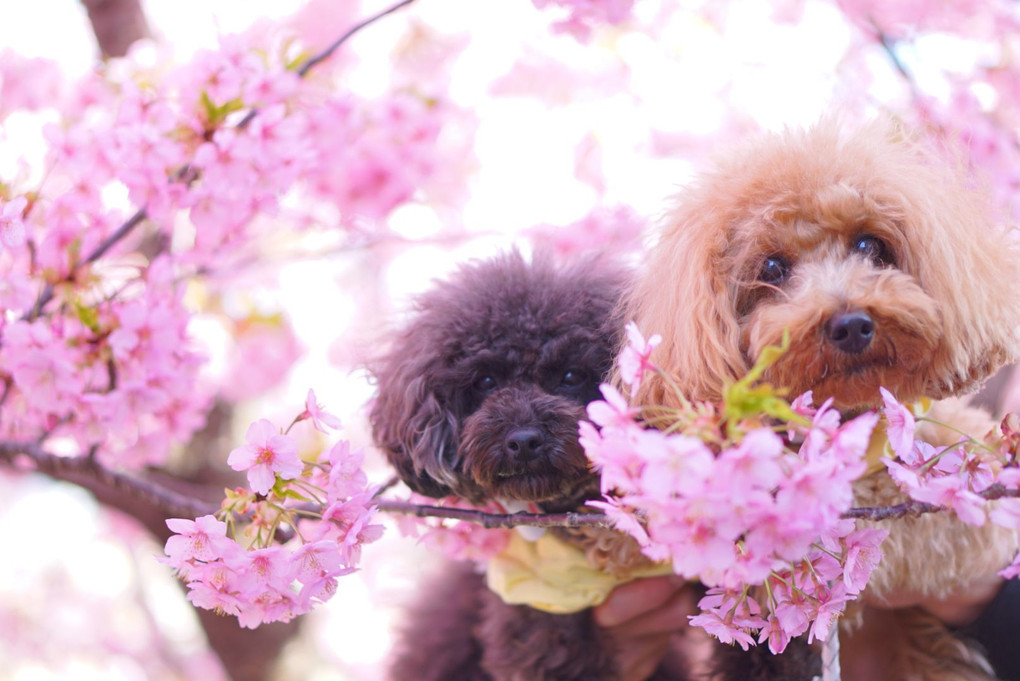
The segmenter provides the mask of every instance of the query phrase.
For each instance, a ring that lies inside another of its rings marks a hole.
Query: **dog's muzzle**
[[[841,352],[852,355],[860,354],[869,347],[875,335],[876,325],[872,319],[867,313],[857,310],[853,310],[835,315],[829,320],[825,327],[826,339]]]

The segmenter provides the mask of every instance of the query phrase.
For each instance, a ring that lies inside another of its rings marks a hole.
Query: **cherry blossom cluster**
[[[954,0],[936,4],[866,0],[838,0],[837,5],[849,23],[859,30],[859,43],[849,50],[855,61],[867,59],[863,47],[890,57],[893,70],[905,81],[908,100],[903,115],[920,130],[928,130],[937,141],[951,140],[966,149],[968,162],[983,185],[988,185],[1003,211],[1015,218],[1020,207],[1016,197],[1020,186],[1018,138],[1017,134],[1020,112],[1017,103],[1018,72],[1011,56],[1013,41],[1020,24],[1014,5],[1006,0],[993,0],[976,5],[972,0]],[[955,42],[954,54],[981,54],[970,64],[963,66],[970,58],[962,57],[940,64],[936,73],[928,72],[933,66],[924,63],[926,54],[921,52],[918,59],[909,59],[925,38],[934,35]]]
[[[379,539],[383,526],[372,522],[375,514],[374,494],[362,469],[364,451],[352,449],[348,441],[339,442],[313,460],[299,458],[297,441],[264,418],[251,424],[245,436],[246,443],[229,452],[228,465],[246,474],[250,486],[229,489],[218,513],[194,519],[167,519],[167,526],[174,532],[165,545],[165,560],[188,585],[188,599],[198,607],[236,616],[241,626],[252,628],[271,621],[287,621],[330,599],[337,590],[337,578],[355,571],[363,545]],[[339,419],[321,410],[310,390],[305,409],[290,425],[306,420],[323,433],[340,427]]]
[[[329,227],[349,230],[360,221],[381,222],[401,204],[426,194],[441,158],[441,127],[458,110],[427,85],[370,100],[344,91],[329,78],[308,78],[298,69],[305,56],[299,44],[238,36],[224,39],[220,50],[200,53],[182,66],[165,61],[149,67],[127,57],[69,87],[46,82],[49,101],[41,101],[22,80],[18,63],[3,67],[4,95],[54,110],[38,119],[47,147],[45,164],[0,181],[0,378],[3,382],[0,438],[32,442],[66,441],[62,451],[75,456],[95,452],[103,464],[118,469],[163,464],[172,446],[186,443],[199,427],[215,393],[238,397],[200,374],[205,354],[191,338],[194,309],[182,302],[186,284],[203,275],[208,300],[246,260],[256,259],[265,249],[264,240],[287,224],[302,229],[322,223],[313,216],[327,216]],[[286,371],[296,353],[295,346],[279,356],[246,365],[247,383],[266,385]]]
[[[0,427],[2,436],[20,441],[47,436],[71,438],[80,453],[97,446],[100,462],[130,468],[163,462],[171,443],[185,441],[203,422],[209,398],[198,377],[202,356],[188,339],[187,328],[189,315],[182,302],[183,289],[174,279],[173,269],[167,258],[158,258],[114,295],[89,303],[84,290],[65,302],[61,314],[16,319],[1,327],[0,365],[9,382],[4,398],[4,419]]]
[[[883,390],[890,448],[896,457],[883,460],[890,475],[900,488],[912,499],[951,510],[963,522],[979,527],[989,521],[1008,528],[1020,529],[1020,471],[1018,452],[1020,445],[1020,418],[1012,414],[1004,417],[998,432],[992,431],[979,440],[962,433],[958,442],[944,446],[934,446],[914,438],[917,420],[913,412],[901,404],[887,391]],[[1020,555],[1001,574],[1007,578],[1020,576]]]
[[[634,0],[531,0],[538,9],[554,7],[566,15],[554,23],[553,30],[568,33],[580,40],[587,40],[593,28],[601,24],[619,25],[630,17],[633,8]]]
[[[675,573],[702,582],[712,589],[701,604],[704,613],[691,620],[723,640],[748,645],[767,641],[774,652],[783,650],[790,638],[808,632],[811,637],[823,637],[848,600],[860,592],[881,556],[879,545],[887,532],[878,530],[855,530],[853,523],[840,519],[853,502],[852,483],[865,472],[864,454],[879,416],[871,411],[844,423],[828,401],[815,410],[809,392],[789,404],[774,394],[763,397],[762,386],[751,387],[771,359],[764,357],[749,375],[728,391],[725,405],[691,402],[663,417],[662,410],[631,406],[613,386],[603,385],[604,400],[588,405],[589,422],[581,422],[581,443],[600,473],[605,501],[593,502],[613,519],[616,526],[634,536],[650,559],[671,562]],[[635,386],[646,371],[659,371],[648,359],[658,339],[645,340],[632,324],[627,327],[630,343],[619,359],[622,380]]]
[[[446,519],[436,517],[403,515],[398,518],[397,526],[403,536],[417,539],[422,545],[455,561],[470,561],[483,564],[506,547],[512,530],[503,528],[486,528],[476,522]],[[502,514],[507,512],[494,503],[482,506],[475,505],[457,497],[448,497],[437,500],[413,493],[408,501],[417,505],[464,509],[483,513]]]

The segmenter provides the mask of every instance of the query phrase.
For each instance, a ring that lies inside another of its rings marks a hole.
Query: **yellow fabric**
[[[506,548],[488,562],[487,581],[489,588],[509,604],[524,604],[550,613],[565,614],[577,612],[602,603],[614,587],[640,577],[673,574],[669,563],[656,564],[636,570],[624,579],[617,578],[590,565],[583,551],[547,533],[532,543],[514,532]]]
[[[880,419],[872,432],[865,460],[868,466],[866,476],[885,468],[883,458],[891,458],[895,456],[891,449],[888,438],[886,422]],[[907,406],[916,419],[924,416],[931,408],[933,401],[929,398],[923,398]]]

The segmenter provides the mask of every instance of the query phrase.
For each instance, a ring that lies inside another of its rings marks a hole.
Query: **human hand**
[[[643,681],[650,677],[668,655],[683,656],[684,666],[690,671],[697,671],[707,660],[710,653],[710,643],[707,633],[689,626],[688,617],[698,613],[697,605],[703,594],[701,587],[675,575],[639,579],[622,585],[613,590],[605,602],[595,608],[593,612],[595,622],[610,636],[617,650],[616,658],[622,681]]]
[[[959,627],[969,624],[978,618],[996,596],[1002,586],[1004,580],[996,574],[991,574],[960,585],[951,593],[943,597],[935,597],[912,591],[897,590],[880,598],[867,594],[865,600],[866,604],[883,609],[895,609],[909,607],[919,607],[933,615],[949,626]]]

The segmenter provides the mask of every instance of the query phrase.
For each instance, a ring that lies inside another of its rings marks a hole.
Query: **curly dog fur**
[[[959,396],[975,389],[1000,366],[1017,358],[1020,299],[1016,292],[1018,252],[1007,233],[992,227],[983,198],[969,183],[963,170],[885,120],[849,132],[836,120],[826,120],[812,128],[764,137],[724,158],[681,193],[627,300],[627,313],[645,334],[660,333],[664,339],[652,358],[690,398],[716,400],[727,382],[742,376],[765,346],[779,344],[785,330],[790,334],[790,349],[764,378],[796,395],[811,389],[817,402],[830,397],[845,415],[880,406],[879,385],[888,388],[904,403],[925,397],[940,400],[929,416],[980,437],[992,427],[990,417],[968,406]],[[878,523],[892,532],[882,547],[886,554],[863,601],[878,604],[895,591],[942,598],[967,581],[994,574],[1009,562],[1017,547],[1016,533],[992,526],[973,528],[941,513]],[[864,607],[852,618],[859,628],[844,627],[843,678],[886,679],[989,679],[983,656],[919,609],[887,610]],[[859,506],[898,503],[904,499],[884,470],[860,480],[856,492]],[[654,378],[642,384],[638,404],[672,404],[677,400],[665,382]],[[957,441],[956,433],[925,423],[917,435],[937,445]]]
[[[466,266],[420,299],[416,313],[376,369],[378,394],[370,415],[374,437],[406,484],[416,491],[435,498],[452,494],[475,503],[493,499],[532,502],[545,511],[574,510],[599,493],[598,480],[578,442],[577,424],[587,403],[599,397],[598,384],[610,369],[622,329],[617,308],[626,278],[624,271],[594,259],[559,269],[542,257],[529,264],[517,253]],[[392,681],[606,681],[618,678],[611,649],[587,611],[559,616],[527,607],[506,604],[486,587],[483,577],[462,566],[449,566],[411,611],[389,672]],[[608,530],[556,533],[584,548],[592,564],[612,571],[643,559],[635,544]],[[656,679],[682,679],[681,675],[659,670]]]

